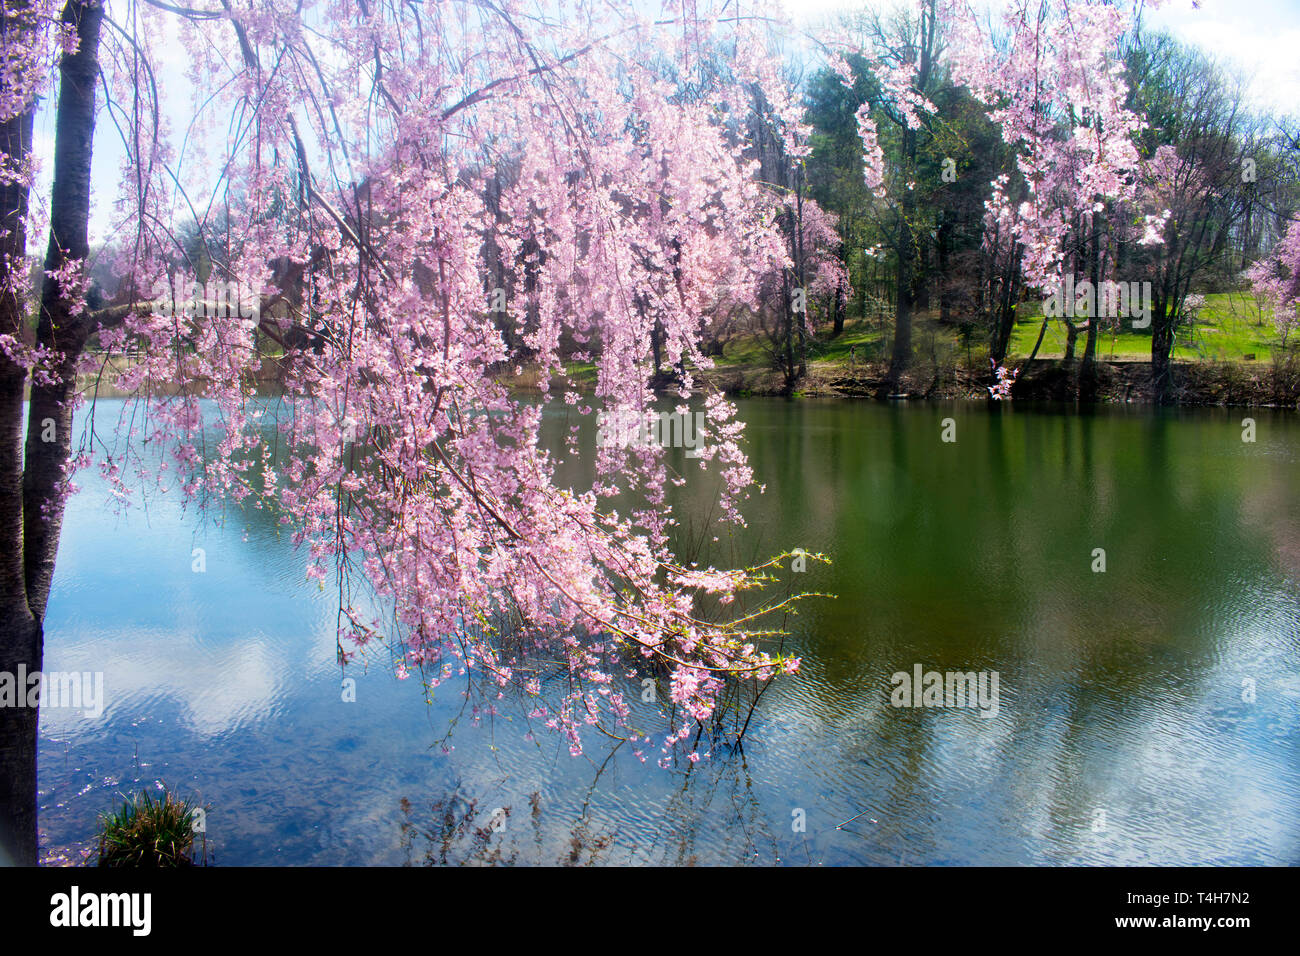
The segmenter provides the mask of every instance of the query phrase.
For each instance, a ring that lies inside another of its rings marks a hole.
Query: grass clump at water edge
[[[206,808],[179,797],[164,786],[159,797],[145,791],[126,799],[120,809],[100,816],[99,866],[150,868],[183,867],[207,862],[206,834],[204,832],[200,860],[194,858],[194,845],[196,830],[202,831]]]

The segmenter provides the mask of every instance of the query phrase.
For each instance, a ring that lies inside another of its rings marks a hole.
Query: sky
[[[1157,9],[1146,8],[1142,16],[1149,28],[1162,29],[1215,55],[1225,65],[1240,72],[1251,81],[1247,98],[1261,110],[1272,113],[1300,113],[1300,0],[1166,0]],[[900,0],[780,0],[792,20],[801,28],[810,29],[838,11],[895,6]]]
[[[1247,103],[1260,111],[1276,115],[1300,113],[1300,0],[1166,0],[1156,9],[1146,9],[1143,16],[1150,27],[1163,29],[1214,54],[1223,65],[1240,73],[1248,80]],[[102,117],[96,136],[92,189],[92,245],[106,238],[110,209],[124,154],[115,131]],[[800,30],[811,30],[838,11],[896,5],[907,0],[779,0]],[[47,201],[52,170],[54,119],[47,108],[37,119],[34,148],[43,170],[35,201]],[[184,49],[175,36],[155,38],[154,52],[161,54],[165,82],[175,93],[189,85],[183,81]],[[108,8],[120,7],[123,0],[110,0]],[[998,6],[997,0],[977,0]]]
[[[1202,0],[1195,10],[1190,0],[1176,0],[1147,14],[1151,25],[1161,27],[1215,55],[1226,65],[1231,65],[1252,80],[1248,95],[1253,102],[1269,112],[1279,114],[1300,112],[1300,0]]]

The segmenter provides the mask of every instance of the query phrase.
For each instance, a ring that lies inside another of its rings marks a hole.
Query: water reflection
[[[707,560],[751,563],[797,546],[833,557],[794,583],[840,597],[811,603],[790,624],[804,671],[767,693],[741,750],[716,750],[707,761],[663,771],[621,746],[594,741],[583,759],[543,731],[528,741],[525,714],[506,700],[495,717],[480,717],[450,683],[427,703],[416,680],[398,681],[382,648],[347,674],[357,680],[356,703],[343,701],[334,648],[335,592],[304,583],[303,563],[269,510],[184,513],[174,495],[157,495],[122,518],[105,508],[106,489],[90,474],[69,507],[47,626],[47,669],[105,672],[106,710],[97,720],[54,709],[41,716],[42,837],[50,855],[77,853],[118,792],[164,780],[210,802],[209,835],[218,863],[872,863],[1300,863],[1300,457],[1300,426],[1293,417],[1255,410],[1260,441],[1242,444],[1239,413],[1117,409],[1073,415],[1046,408],[742,401],[756,477],[768,490],[749,504],[750,529],[716,543]],[[890,674],[919,664],[940,670],[1000,672],[1000,716],[983,720],[974,711],[889,707]],[[682,490],[682,541],[707,546],[714,487],[705,481]],[[546,419],[556,448],[577,418],[560,409]],[[566,481],[590,482],[586,456],[560,463]],[[956,419],[957,442],[939,441],[944,417]],[[205,549],[206,572],[192,571],[193,548]],[[1092,572],[1095,548],[1106,550],[1106,572]]]

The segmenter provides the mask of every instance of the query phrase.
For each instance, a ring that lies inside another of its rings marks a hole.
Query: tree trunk
[[[945,326],[951,321],[952,303],[951,281],[949,275],[951,256],[952,238],[956,223],[956,213],[952,210],[945,210],[938,233],[937,257],[938,261],[940,313],[940,323]]]
[[[79,290],[64,291],[48,273],[44,282],[37,342],[61,353],[57,384],[33,385],[29,410],[25,461],[20,452],[25,371],[0,358],[0,536],[0,670],[16,676],[19,667],[33,675],[43,667],[43,619],[52,578],[64,508],[64,473],[71,447],[72,396],[75,389],[75,366],[89,331]],[[68,2],[61,19],[74,27],[80,41],[77,53],[61,59],[47,273],[88,256],[89,187],[98,72],[97,51],[103,8],[96,3]],[[38,715],[36,708],[0,706],[0,856],[28,866],[37,862],[36,818]],[[5,186],[0,208],[10,232],[4,241],[10,262],[25,262],[26,240],[20,224],[27,205],[26,189]],[[31,113],[4,125],[3,146],[8,155],[23,155],[30,149]],[[14,295],[6,295],[0,310],[0,331],[21,330],[23,306]],[[45,442],[52,420],[54,440]],[[26,277],[13,277],[20,288]]]
[[[1010,346],[1010,342],[1016,323],[1016,300],[1019,294],[1019,285],[1016,277],[1019,269],[1019,256],[1015,256],[1010,267],[1002,278],[999,288],[1000,292],[997,296],[990,295],[990,300],[996,310],[990,356],[996,365],[1003,365]],[[1042,331],[1038,339],[1041,344]]]
[[[915,193],[909,186],[916,177],[918,142],[917,132],[904,124],[902,132],[902,198],[898,240],[898,264],[895,332],[888,378],[889,388],[895,393],[899,391],[903,373],[912,363],[912,307],[915,300],[918,256],[914,243],[912,220],[916,204]],[[937,35],[936,3],[932,0],[922,8],[918,67],[915,84],[919,90],[928,88]],[[909,48],[906,52],[908,61],[915,59],[915,52]]]
[[[898,392],[904,371],[910,366],[912,354],[912,316],[915,255],[911,223],[914,207],[913,191],[905,188],[913,174],[916,145],[916,133],[910,129],[904,129],[904,187],[898,231],[896,290],[895,331],[887,384],[892,392]]]
[[[832,337],[837,337],[842,334],[844,328],[846,308],[846,299],[843,284],[837,284],[834,297],[833,312],[833,324]]]
[[[95,85],[98,75],[97,47],[104,8],[97,3],[68,2],[63,13],[63,22],[75,25],[80,42],[77,54],[62,59],[57,120],[50,233],[37,342],[62,355],[54,384],[32,384],[23,486],[25,567],[29,607],[38,619],[43,619],[51,582],[64,510],[64,472],[70,456],[76,366],[90,331],[86,316],[74,314],[86,306],[78,290],[64,290],[53,274],[71,260],[84,262],[89,255],[88,226],[91,163],[95,114]],[[51,420],[54,426],[54,441],[48,441]]]
[[[1077,338],[1079,334],[1079,327],[1067,319],[1065,323],[1067,335],[1063,360],[1064,367],[1068,368],[1072,367],[1075,360],[1075,355]]]
[[[1079,400],[1090,403],[1094,401],[1098,390],[1096,360],[1098,333],[1102,302],[1099,251],[1093,250],[1090,255],[1090,279],[1094,292],[1086,335],[1083,359],[1080,367],[1077,390]],[[1099,230],[1096,243],[1100,245]]]
[[[806,375],[808,334],[807,315],[808,301],[805,262],[802,194],[803,186],[803,178],[801,168],[797,168],[795,174],[795,187],[796,209],[794,244],[797,283],[803,297],[802,310],[797,314],[799,345],[798,376],[801,380]]]
[[[30,673],[42,667],[42,646],[39,626],[27,603],[23,562],[22,501],[22,434],[25,370],[0,353],[0,673],[16,681],[20,668]],[[37,710],[26,707],[25,681],[13,706],[0,706],[0,864],[35,865],[37,860],[36,773]],[[12,293],[0,297],[0,329],[9,334],[22,323],[21,304]],[[14,230],[2,240],[6,253],[25,243],[21,216],[5,216],[7,229]],[[11,184],[4,187],[4,211],[11,213],[18,188]],[[32,117],[28,113],[26,127],[30,135]],[[9,131],[3,131],[8,155]],[[7,261],[25,261],[19,256]],[[25,207],[25,197],[18,201]]]
[[[27,370],[0,351],[0,672],[15,679],[20,665],[28,668],[41,662],[39,631],[27,603],[23,557],[22,518],[22,452],[23,402]],[[0,865],[13,864],[34,865],[37,859],[36,795],[36,714],[23,706],[0,706]],[[0,332],[22,343],[26,303],[18,291],[26,286],[27,274],[13,274],[13,269],[23,270],[26,260],[26,221],[29,191],[22,179],[7,175],[0,178]],[[27,164],[30,154],[35,107],[0,124],[0,147],[7,172],[15,172]],[[30,12],[20,8],[0,24],[6,46],[30,42]]]
[[[38,708],[27,706],[27,684],[25,680],[15,686],[14,706],[0,706],[0,865],[36,865],[38,857],[37,805],[37,740]],[[0,631],[4,636],[0,646],[0,671],[16,682],[21,673],[33,674],[42,668],[43,645],[40,625],[27,607],[6,590],[0,616]],[[5,504],[3,518],[9,519],[15,507]],[[10,488],[4,488],[0,494],[8,494]]]
[[[1158,404],[1167,404],[1171,401],[1172,391],[1172,377],[1171,360],[1173,336],[1165,302],[1153,303],[1152,340],[1152,396]]]

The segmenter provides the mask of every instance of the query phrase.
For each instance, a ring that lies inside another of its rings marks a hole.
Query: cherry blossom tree
[[[542,408],[510,387],[527,370],[550,406],[619,419],[656,416],[655,372],[670,367],[677,415],[705,412],[696,467],[718,481],[721,520],[737,525],[754,484],[734,406],[706,384],[708,319],[737,307],[759,312],[773,283],[827,293],[841,275],[806,254],[827,244],[831,223],[792,183],[809,146],[799,91],[782,78],[774,23],[758,4],[667,0],[657,8],[631,0],[455,0],[429,5],[390,0],[120,0],[0,0],[0,294],[0,671],[37,670],[63,511],[77,471],[96,466],[125,507],[145,491],[268,505],[303,549],[307,578],[339,582],[338,658],[343,665],[382,641],[401,676],[416,674],[431,688],[461,680],[491,707],[508,693],[578,753],[593,733],[630,741],[638,754],[700,759],[694,739],[718,720],[724,695],[739,688],[754,700],[768,680],[796,668],[772,622],[791,602],[764,590],[783,554],[757,569],[704,568],[674,553],[673,455],[656,443],[542,441]],[[1108,203],[1130,195],[1137,124],[1110,56],[1125,19],[1106,3],[1011,1],[1003,24],[1010,42],[994,42],[964,1],[920,0],[916,41],[869,58],[883,98],[859,115],[867,185],[899,196],[900,310],[914,285],[911,188],[918,136],[935,111],[926,95],[948,23],[946,68],[986,106],[1014,152],[1027,199],[991,185],[991,211],[1018,245],[1028,285],[1053,288]],[[0,706],[0,850],[20,861],[35,859],[35,709]],[[91,261],[88,221],[94,144],[112,134],[125,155],[106,248]],[[48,203],[35,194],[34,116],[57,73],[54,171]],[[122,416],[74,433],[74,413],[102,380],[131,397]],[[756,111],[784,166],[780,181],[767,173],[750,140]],[[598,480],[570,488],[556,477],[566,456],[592,454]],[[886,171],[876,121],[886,114],[902,141],[903,168]],[[644,681],[664,688],[653,728],[627,693]],[[163,51],[185,50],[185,82],[164,78]],[[595,365],[595,387],[584,393],[568,370],[573,362]],[[27,242],[49,234],[37,289]],[[255,387],[271,374],[283,396],[268,402]],[[111,287],[91,289],[91,275],[112,275]]]
[[[1128,90],[1117,52],[1130,23],[1122,6],[1099,2],[1015,0],[1006,5],[1002,21],[1005,43],[993,43],[968,4],[954,4],[954,76],[990,107],[992,119],[1002,128],[1004,140],[1015,152],[1016,172],[1024,188],[1013,201],[1008,178],[995,181],[988,209],[989,239],[1011,237],[1013,248],[1004,253],[1018,258],[1025,286],[1047,297],[1061,287],[1066,275],[1080,274],[1096,289],[1114,266],[1115,211],[1134,203],[1141,160],[1135,140],[1145,121],[1127,106]],[[1072,357],[1075,338],[1081,330],[1087,332],[1081,379],[1090,381],[1099,325],[1095,298],[1081,326],[1063,316],[1068,332],[1067,358]],[[1141,241],[1158,241],[1150,216]],[[1034,348],[1035,355],[1049,321],[1047,313]]]
[[[36,849],[35,781],[37,710],[26,686],[15,686],[19,677],[41,668],[43,637],[40,625],[48,598],[62,509],[59,489],[67,485],[70,410],[68,381],[81,344],[85,302],[77,300],[77,261],[86,258],[89,170],[97,66],[95,54],[102,10],[90,5],[7,1],[0,5],[0,283],[0,536],[0,673],[10,699],[0,701],[0,861],[34,862]],[[31,288],[26,236],[40,234],[41,206],[28,202],[36,173],[32,145],[36,102],[46,91],[55,62],[60,75],[53,199],[48,208],[49,244],[40,289]],[[23,333],[30,305],[39,314],[34,342]],[[24,397],[30,384],[30,408],[24,454]]]
[[[1194,290],[1227,278],[1224,267],[1235,238],[1249,232],[1250,211],[1263,200],[1254,183],[1254,155],[1261,152],[1262,118],[1243,110],[1244,82],[1219,68],[1202,53],[1163,37],[1139,38],[1130,53],[1135,105],[1148,113],[1149,127],[1142,135],[1147,147],[1129,217],[1136,233],[1144,222],[1156,241],[1130,244],[1126,266],[1151,284],[1150,328],[1153,396],[1162,401],[1173,398],[1173,354],[1179,331],[1194,317],[1185,307]]]
[[[892,223],[886,234],[894,252],[896,304],[893,342],[886,391],[896,393],[912,358],[912,316],[921,277],[919,243],[924,232],[917,220],[916,180],[922,137],[931,135],[930,120],[935,108],[927,97],[937,76],[937,58],[940,43],[938,0],[916,0],[912,9],[890,23],[878,15],[869,18],[861,30],[840,30],[828,37],[826,46],[832,67],[846,87],[852,88],[856,80],[850,61],[852,54],[865,65],[875,79],[875,94],[860,105],[855,116],[863,146],[864,180],[869,190],[892,214]],[[882,122],[897,139],[897,169],[887,170],[880,138]]]
[[[1247,274],[1256,296],[1272,309],[1274,322],[1283,349],[1285,349],[1290,335],[1300,322],[1300,224],[1292,222],[1270,252],[1248,270]]]
[[[1141,118],[1126,107],[1127,91],[1117,53],[1129,21],[1120,5],[1084,0],[1008,0],[995,26],[984,20],[984,6],[960,0],[915,0],[911,43],[862,45],[844,31],[828,40],[832,65],[848,86],[854,81],[848,62],[850,53],[864,57],[880,89],[879,102],[864,103],[858,114],[866,183],[880,199],[898,207],[899,312],[890,380],[895,381],[910,352],[909,325],[902,317],[910,309],[915,256],[915,206],[916,136],[936,122],[929,92],[940,70],[982,102],[1011,152],[1015,166],[991,181],[985,226],[991,259],[1016,265],[1026,287],[1047,296],[1060,286],[1067,270],[1089,273],[1095,284],[1104,273],[1104,222],[1107,209],[1134,199],[1140,155],[1133,139],[1143,126]],[[877,122],[883,115],[899,128],[902,142],[896,171],[889,169]],[[1087,356],[1093,355],[1097,323],[1089,320]],[[1081,328],[1070,322],[1071,342]],[[890,192],[891,175],[900,185]]]
[[[742,136],[755,89],[787,156],[801,155],[800,104],[775,71],[766,18],[739,5],[669,2],[653,13],[635,2],[530,4],[509,0],[411,4],[387,0],[148,2],[49,4],[4,2],[4,302],[0,317],[0,565],[4,667],[40,668],[41,629],[64,507],[75,470],[96,465],[126,503],[143,487],[174,489],[186,498],[274,502],[306,558],[308,578],[339,580],[338,656],[344,664],[381,637],[394,651],[398,676],[417,672],[430,688],[463,677],[491,700],[510,692],[532,702],[530,718],[565,736],[578,754],[588,733],[610,734],[667,759],[713,719],[726,687],[758,686],[799,663],[783,653],[766,615],[788,609],[787,598],[737,599],[770,579],[775,563],[738,571],[685,564],[673,553],[670,453],[659,445],[599,446],[593,488],[562,487],[556,465],[581,447],[549,448],[541,440],[541,409],[508,387],[526,365],[573,414],[653,415],[652,346],[676,369],[678,411],[701,406],[707,417],[697,465],[719,477],[722,520],[737,524],[753,483],[733,405],[696,381],[712,364],[700,347],[706,318],[727,302],[758,308],[763,281],[794,266],[778,221],[782,202],[757,177]],[[44,80],[58,63],[59,91],[50,238],[36,338],[25,329],[32,123]],[[34,859],[35,713],[1,708],[3,848],[16,859]],[[113,214],[108,305],[87,306],[89,180],[96,111],[127,153]],[[90,370],[133,398],[127,414],[74,437],[73,417]],[[187,51],[189,111],[174,110],[157,39],[176,36]],[[625,679],[662,681],[662,730],[633,720]],[[269,367],[285,393],[274,411],[255,394],[254,383]],[[583,395],[568,376],[568,361],[596,364],[595,391]],[[209,251],[202,272],[179,237],[194,222]],[[165,471],[138,452],[143,442],[166,450]],[[23,388],[32,386],[25,458],[22,454]],[[538,674],[558,660],[558,671],[545,687]],[[100,69],[107,101],[95,102]]]

